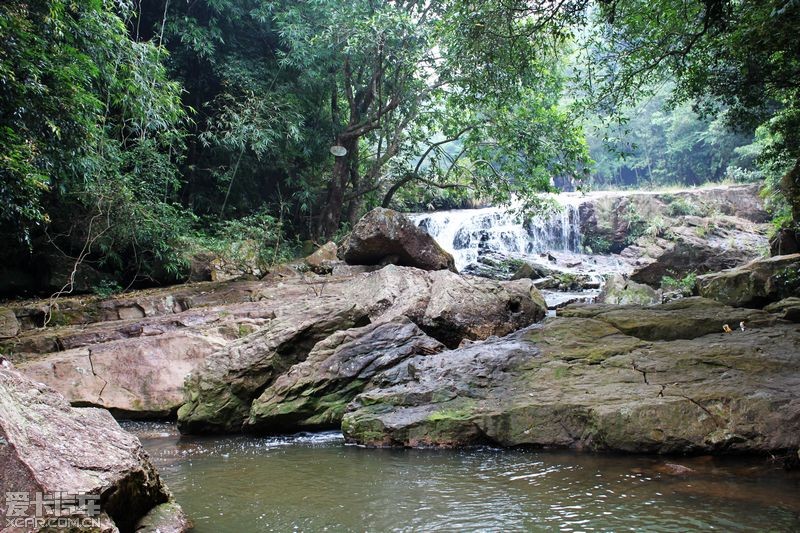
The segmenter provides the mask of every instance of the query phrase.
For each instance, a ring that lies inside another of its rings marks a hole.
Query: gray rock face
[[[63,397],[45,385],[32,381],[6,363],[0,365],[0,492],[61,492],[99,495],[103,531],[133,531],[136,523],[158,505],[171,503],[173,510],[165,524],[169,524],[173,531],[185,531],[188,523],[150,462],[137,438],[122,430],[107,411],[93,408],[72,408]],[[78,518],[87,516],[76,509],[70,516]],[[6,517],[6,509],[0,505],[0,515]]]
[[[5,308],[0,308],[0,338],[10,338],[16,336],[19,332],[19,324],[15,314],[11,309]]]
[[[318,316],[314,310],[340,299],[343,306],[357,304],[367,315],[363,320],[375,323],[399,316],[407,317],[428,334],[454,347],[464,339],[477,340],[493,335],[503,335],[543,318],[545,307],[541,296],[526,280],[510,283],[478,279],[464,279],[449,271],[426,272],[415,268],[391,266],[372,272],[350,272],[337,276],[295,275],[256,282],[205,283],[140,292],[109,300],[87,299],[65,299],[59,305],[62,326],[23,331],[16,337],[0,342],[0,350],[16,363],[20,370],[64,394],[75,405],[104,407],[125,418],[172,417],[184,401],[184,382],[187,375],[201,367],[210,356],[237,342],[267,343],[257,332],[278,328],[282,322],[304,323],[306,310],[312,309],[308,317]],[[20,313],[42,308],[37,301],[19,306]],[[248,416],[249,408],[242,408],[242,420]],[[353,325],[343,321],[340,329],[348,329]],[[305,354],[314,346],[305,346]]]
[[[620,274],[613,274],[606,277],[606,282],[597,300],[600,303],[623,305],[633,304],[644,305],[653,305],[661,302],[661,296],[660,292],[647,285],[634,282],[626,279]]]
[[[409,266],[427,270],[446,270],[456,271],[453,257],[441,248],[430,235],[399,212],[384,208],[376,208],[365,215],[356,225],[340,251],[340,257],[350,265],[371,265],[392,263],[403,266]]]
[[[304,262],[310,270],[318,274],[326,274],[332,272],[333,268],[339,263],[337,256],[338,252],[338,246],[333,242],[328,242],[310,255],[305,258]]]
[[[259,432],[273,432],[338,428],[347,404],[358,394],[373,387],[372,378],[379,372],[392,367],[411,356],[437,353],[445,349],[444,345],[426,335],[406,317],[399,316],[387,321],[335,333],[315,346],[305,361],[294,366],[271,385],[253,402],[245,430]]]
[[[629,279],[659,288],[664,275],[679,279],[691,273],[704,274],[738,266],[757,258],[768,245],[767,235],[769,217],[765,210],[756,185],[723,186],[671,193],[609,193],[591,198],[580,205],[581,230],[585,244],[595,252],[620,254],[633,268]]]
[[[340,300],[330,300],[320,305],[300,307],[294,312],[278,317],[266,327],[209,356],[204,364],[189,377],[185,385],[185,402],[178,412],[178,425],[182,432],[218,433],[239,431],[248,416],[252,402],[274,379],[292,366],[305,360],[316,343],[339,331],[362,325],[367,319],[367,313],[362,307]]]
[[[632,306],[610,312],[610,306],[581,306],[581,316],[551,318],[509,336],[442,353],[413,357],[375,377],[381,386],[358,395],[343,418],[342,428],[349,441],[378,446],[454,446],[484,442],[508,446],[524,445],[610,451],[658,453],[762,453],[795,450],[800,442],[800,360],[797,356],[800,327],[764,316],[765,322],[752,321],[745,331],[721,332],[722,323],[735,321],[738,310],[701,299],[686,299],[680,307],[647,310],[660,315],[663,330],[620,329],[616,324],[632,324],[644,309]],[[718,332],[690,331],[693,324],[718,323]],[[684,323],[686,313],[696,317]]]
[[[778,314],[782,319],[794,322],[800,322],[800,297],[790,297],[768,305],[764,309],[764,310],[771,313]]]
[[[635,264],[630,280],[658,287],[665,276],[680,278],[690,273],[701,273],[715,272],[744,264],[758,257],[767,244],[767,240],[762,228],[736,218],[718,217],[714,220],[707,218],[685,216],[680,223],[676,223],[663,237],[637,239],[636,243],[622,251],[621,255]]]
[[[733,306],[750,307],[762,307],[771,302],[776,302],[784,298],[800,295],[800,254],[792,254],[753,261],[743,266],[698,277],[697,286],[701,296],[714,299]]]
[[[379,271],[339,281],[318,290],[319,296],[276,312],[277,318],[266,327],[208,356],[205,364],[194,371],[186,384],[186,402],[178,412],[179,428],[186,433],[232,432],[244,429],[261,432],[297,430],[306,427],[326,427],[340,418],[347,400],[365,388],[369,373],[345,383],[336,382],[347,377],[332,378],[329,388],[321,383],[328,364],[340,359],[363,361],[371,356],[380,367],[415,353],[437,351],[444,344],[456,346],[465,339],[478,340],[494,335],[503,335],[542,318],[545,312],[545,303],[529,280],[505,283],[476,278],[464,278],[448,271],[428,272],[414,268],[389,265]],[[362,342],[375,347],[371,353],[362,354],[358,345]],[[351,332],[369,321],[371,325]],[[391,334],[399,335],[393,342]]]

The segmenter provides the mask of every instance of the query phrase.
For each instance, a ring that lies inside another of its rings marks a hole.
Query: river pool
[[[662,458],[544,451],[502,450],[484,447],[459,450],[368,449],[344,444],[340,433],[303,434],[289,437],[253,438],[244,436],[204,438],[180,438],[173,424],[128,422],[122,425],[140,438],[169,487],[201,533],[289,531],[669,531],[800,531],[800,474],[786,471],[762,459]]]

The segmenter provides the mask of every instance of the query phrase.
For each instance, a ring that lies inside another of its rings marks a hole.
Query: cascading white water
[[[439,245],[454,256],[456,267],[460,270],[477,261],[479,257],[488,253],[495,253],[511,257],[522,257],[552,251],[580,253],[581,241],[579,207],[581,198],[556,196],[558,207],[554,212],[523,220],[510,208],[488,208],[445,211],[412,215],[412,220],[435,238]]]

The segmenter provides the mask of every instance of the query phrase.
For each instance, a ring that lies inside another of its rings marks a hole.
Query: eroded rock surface
[[[743,266],[698,277],[697,284],[700,295],[731,305],[746,307],[762,307],[771,302],[776,302],[784,298],[800,295],[800,253],[755,260]]]
[[[340,250],[340,257],[349,264],[368,265],[393,263],[398,265],[415,267],[425,270],[436,270],[447,269],[456,272],[454,258],[441,248],[426,231],[418,227],[404,215],[394,210],[383,208],[376,208],[363,217],[356,225]]]
[[[305,360],[316,343],[339,331],[362,325],[368,318],[364,308],[343,300],[331,300],[319,305],[298,307],[295,312],[280,316],[259,331],[248,336],[209,356],[203,365],[190,375],[185,386],[185,402],[178,412],[178,424],[182,432],[203,433],[236,432],[240,430],[249,413],[252,401],[277,377],[294,365]]]
[[[665,276],[680,278],[690,273],[700,274],[719,271],[744,264],[758,257],[767,246],[766,229],[763,225],[758,225],[732,217],[718,216],[714,218],[690,216],[683,216],[680,222],[667,226],[655,237],[646,236],[638,239],[633,244],[622,251],[621,256],[631,261],[635,266],[630,278],[634,281],[655,286],[659,286]]]
[[[74,408],[59,394],[45,385],[35,382],[13,368],[7,362],[0,365],[0,493],[12,492],[90,494],[99,496],[102,530],[132,532],[137,522],[159,505],[170,503],[171,511],[161,522],[176,532],[188,529],[188,523],[166,487],[162,482],[137,438],[122,430],[107,411],[94,408]],[[5,497],[0,505],[0,515],[6,517]],[[79,518],[87,516],[76,509],[69,516]],[[35,507],[31,506],[27,512],[34,513]]]
[[[253,402],[245,429],[249,431],[277,432],[316,429],[338,428],[347,405],[356,395],[375,386],[372,380],[379,372],[392,367],[411,356],[438,353],[445,349],[444,345],[428,336],[406,317],[400,316],[386,321],[335,333],[315,346],[305,361],[292,367],[288,372],[281,376]]]
[[[0,348],[21,370],[60,391],[75,405],[104,407],[125,418],[172,417],[184,402],[184,382],[187,375],[205,363],[209,356],[253,335],[247,342],[266,343],[263,330],[277,331],[284,322],[291,328],[313,316],[330,301],[339,300],[342,306],[358,306],[364,313],[363,324],[404,316],[441,342],[455,348],[463,339],[478,340],[494,335],[504,335],[544,317],[544,301],[528,280],[505,283],[480,279],[467,279],[448,271],[429,272],[414,268],[390,265],[373,272],[348,272],[326,276],[292,273],[255,282],[204,283],[136,293],[107,300],[68,299],[58,303],[59,310],[96,321],[28,330],[0,343]],[[22,310],[41,309],[44,304],[33,302],[19,305]],[[357,325],[344,322],[327,334]],[[242,420],[248,416],[249,407],[242,410]],[[314,343],[303,348],[307,355]]]
[[[752,315],[745,331],[722,332],[722,324],[736,321],[744,311],[701,299],[690,299],[665,309],[628,307],[611,311],[608,306],[579,306],[572,316],[553,318],[507,336],[455,350],[411,358],[375,377],[384,384],[355,398],[341,425],[349,441],[381,446],[453,446],[485,442],[508,446],[524,445],[627,452],[674,453],[774,452],[796,449],[800,441],[800,328],[765,313]],[[624,327],[642,312],[662,324],[657,327]]]

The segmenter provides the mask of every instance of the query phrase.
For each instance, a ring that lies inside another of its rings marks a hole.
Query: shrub
[[[663,276],[661,282],[661,288],[666,291],[676,291],[685,296],[691,296],[694,292],[696,284],[697,278],[696,274],[693,272],[679,279],[671,276]]]
[[[692,215],[697,216],[704,216],[707,214],[707,210],[684,198],[680,197],[675,197],[669,204],[667,208],[667,214],[671,217]]]
[[[582,244],[587,253],[602,254],[607,254],[611,252],[612,242],[604,236],[595,234],[590,234],[588,235],[584,235]]]

